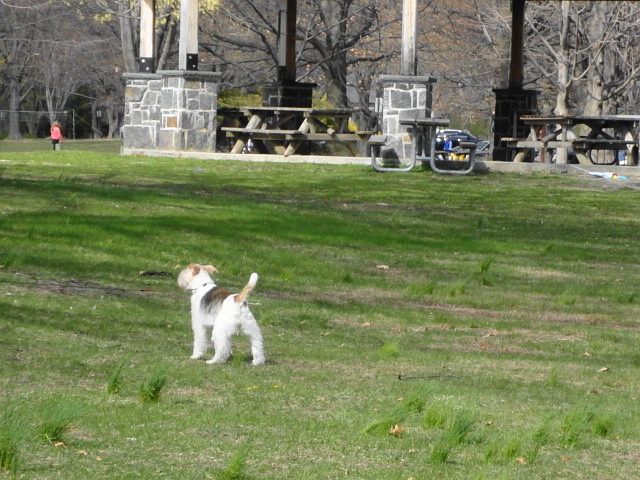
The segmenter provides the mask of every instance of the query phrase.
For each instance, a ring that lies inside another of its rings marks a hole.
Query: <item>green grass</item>
[[[122,141],[119,139],[98,139],[94,140],[86,139],[66,139],[61,146],[62,150],[67,151],[83,152],[83,154],[98,153],[103,153],[116,154],[120,152]],[[4,139],[0,141],[0,154],[7,153],[27,152],[48,151],[52,151],[52,145],[50,139],[36,139],[8,140]]]
[[[570,176],[497,174],[450,177],[424,172],[377,174],[362,166],[294,165],[119,156],[90,149],[9,153],[6,141],[0,142],[0,413],[0,478],[43,479],[217,478],[240,479],[320,478],[397,479],[635,479],[639,460],[638,377],[640,254],[636,244],[640,227],[640,205],[635,182]],[[211,263],[221,271],[215,276],[222,287],[238,291],[255,270],[261,277],[249,300],[265,336],[267,365],[253,368],[247,339],[237,336],[232,360],[224,366],[190,360],[189,294],[176,287],[178,269],[191,262]],[[41,434],[46,419],[57,419],[59,435]],[[150,385],[156,401],[142,401],[141,385]]]

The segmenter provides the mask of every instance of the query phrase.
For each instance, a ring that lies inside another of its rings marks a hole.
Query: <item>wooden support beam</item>
[[[400,70],[401,75],[417,75],[417,42],[416,38],[417,26],[417,0],[403,0],[402,29],[401,60],[401,66]]]
[[[198,64],[198,0],[181,0],[180,19],[179,56],[179,70],[198,70]]]
[[[297,8],[297,0],[286,0],[286,42],[285,65],[284,80],[292,83],[296,81],[296,54]]]
[[[522,88],[523,84],[524,47],[525,0],[512,0],[512,22],[510,66],[509,77],[509,88],[516,89]]]
[[[155,55],[154,41],[155,33],[155,0],[141,0],[140,21],[140,38],[139,61],[139,68],[140,72],[153,73],[155,70],[155,63],[154,59]]]

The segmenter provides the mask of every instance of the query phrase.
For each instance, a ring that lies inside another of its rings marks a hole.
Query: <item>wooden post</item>
[[[511,45],[510,67],[509,76],[509,88],[516,89],[521,89],[523,85],[524,43],[524,29],[525,7],[525,0],[512,0],[512,22]]]
[[[285,43],[286,47],[285,58],[285,65],[284,80],[292,83],[296,81],[296,37],[297,15],[297,0],[286,0],[286,19],[285,23],[286,31],[286,36]]]
[[[417,75],[417,69],[416,52],[417,46],[416,36],[417,26],[417,0],[403,0],[402,29],[401,62],[401,75]]]
[[[155,69],[155,63],[154,59],[155,55],[154,46],[155,27],[154,29],[155,19],[155,0],[141,0],[140,23],[140,47],[139,72],[153,73]]]
[[[198,23],[198,0],[181,0],[181,7],[179,47],[179,70],[198,70],[198,37],[197,33]]]
[[[286,73],[287,34],[287,0],[278,0],[278,43],[277,48],[278,70],[277,74],[279,82],[285,79]]]

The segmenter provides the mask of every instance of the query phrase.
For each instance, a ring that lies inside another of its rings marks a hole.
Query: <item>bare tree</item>
[[[537,86],[542,89],[547,100],[555,96],[555,104],[545,107],[559,115],[574,113],[597,115],[633,110],[637,104],[635,89],[630,88],[640,70],[640,45],[637,39],[640,31],[636,21],[640,9],[635,2],[573,2],[565,0],[559,3],[552,2],[539,4],[530,3],[527,15],[527,45],[526,53],[529,75],[536,79]]]
[[[377,50],[382,35],[380,10],[382,2],[370,0],[307,0],[298,4],[297,40],[297,74],[299,81],[319,82],[332,105],[347,105],[348,72],[363,63],[374,63],[385,58],[391,53],[387,50]],[[276,79],[278,62],[277,47],[278,29],[278,13],[273,4],[262,0],[231,0],[225,3],[201,25],[203,35],[202,45],[219,64],[223,65],[226,72],[225,81],[238,86],[246,86]]]
[[[34,51],[32,37],[39,36],[43,23],[39,13],[41,9],[46,6],[35,1],[19,7],[6,6],[0,19],[0,52],[2,76],[8,85],[9,105],[9,139],[17,140],[22,138],[20,127],[20,112],[23,103],[33,88],[36,74],[32,65],[33,60],[38,52]]]

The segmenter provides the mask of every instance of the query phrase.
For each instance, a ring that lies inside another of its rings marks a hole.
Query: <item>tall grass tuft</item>
[[[43,407],[41,411],[40,435],[45,440],[51,443],[62,442],[64,434],[70,428],[71,424],[83,415],[84,411],[84,406],[76,400],[65,397],[58,398],[49,400]]]
[[[28,428],[25,423],[20,417],[16,408],[12,406],[5,406],[0,414],[0,470],[9,472],[11,478],[15,478],[19,466],[22,443],[28,434]]]
[[[586,402],[577,405],[570,409],[562,420],[561,429],[561,444],[570,447],[575,447],[578,443],[582,435],[589,430],[595,417],[595,406]]]
[[[493,263],[493,259],[487,258],[482,261],[478,266],[477,271],[477,277],[479,285],[484,286],[493,286],[493,283],[490,277],[490,269]]]
[[[445,431],[434,445],[429,456],[429,462],[433,464],[441,464],[446,463],[452,452],[455,448],[465,441],[473,426],[476,421],[472,413],[467,410],[461,410],[454,415],[449,421]]]
[[[159,367],[154,371],[152,375],[140,388],[140,400],[145,403],[157,403],[160,399],[161,394],[167,382],[166,371],[166,367]]]
[[[423,425],[427,428],[443,428],[451,414],[451,413],[447,406],[442,404],[431,404],[425,408],[423,419]]]
[[[545,385],[549,387],[556,387],[559,385],[559,381],[560,369],[556,366],[554,367],[553,367],[549,374],[549,377]]]
[[[394,426],[403,422],[409,415],[422,412],[428,399],[433,394],[433,388],[429,386],[424,386],[413,392],[408,395],[386,415],[368,425],[364,429],[365,433],[371,433],[383,435],[388,434]]]
[[[449,427],[448,426],[447,435],[456,444],[461,444],[467,437],[476,421],[474,416],[469,410],[461,410],[454,416]]]
[[[594,419],[592,427],[592,432],[596,435],[602,437],[606,437],[610,435],[614,430],[615,422],[613,418],[609,416],[603,416],[597,415]]]
[[[533,463],[536,459],[539,453],[541,447],[548,443],[551,435],[551,418],[548,418],[541,423],[534,431],[531,436],[531,447],[526,456],[528,463]]]
[[[484,453],[484,460],[486,463],[493,464],[500,463],[503,459],[503,453],[506,440],[501,437],[492,439],[486,447]]]
[[[215,474],[215,480],[247,480],[250,478],[246,475],[247,461],[250,450],[249,446],[246,444],[241,446],[238,450],[232,457],[227,467],[221,470]]]
[[[428,459],[429,463],[434,464],[442,464],[446,463],[456,445],[449,436],[444,433],[433,446],[429,455]]]
[[[111,373],[108,380],[107,387],[106,391],[108,395],[112,395],[120,393],[122,389],[122,370],[126,361],[123,359],[117,364]]]

